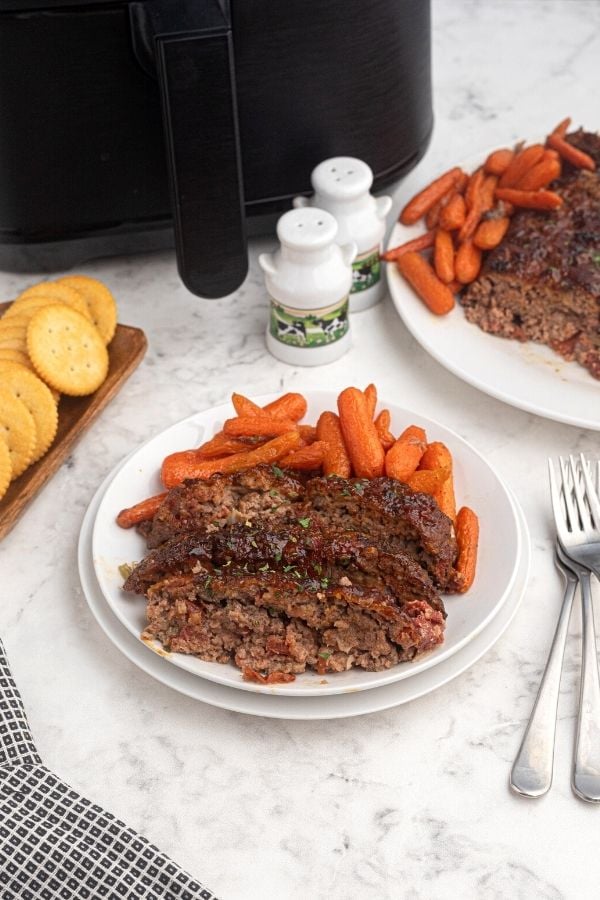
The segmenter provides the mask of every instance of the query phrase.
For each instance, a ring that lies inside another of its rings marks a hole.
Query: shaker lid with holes
[[[289,211],[280,218],[277,225],[277,235],[282,245],[294,249],[310,251],[325,247],[333,242],[337,236],[338,226],[336,220],[330,213],[316,208],[304,207]]]
[[[322,162],[312,172],[311,179],[314,190],[320,195],[334,199],[353,199],[369,192],[373,182],[373,174],[371,169],[364,161],[351,157],[335,157]]]

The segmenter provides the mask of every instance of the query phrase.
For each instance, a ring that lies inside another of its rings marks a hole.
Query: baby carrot
[[[442,282],[448,283],[454,280],[454,260],[455,254],[453,241],[450,233],[441,229],[437,229],[434,253],[434,264],[435,272]]]
[[[507,201],[515,206],[534,209],[545,210],[555,209],[561,206],[563,201],[561,197],[556,193],[548,190],[530,191],[524,191],[516,189],[506,188],[497,188],[496,195],[498,199]]]
[[[442,468],[427,470],[416,470],[413,474],[408,477],[407,482],[413,491],[429,494],[433,499],[440,490],[445,482],[449,480],[449,470]]]
[[[415,223],[429,211],[444,195],[451,188],[455,186],[458,179],[462,173],[460,168],[456,167],[450,170],[435,180],[411,199],[403,209],[400,215],[400,221],[405,225],[410,225]]]
[[[499,182],[499,187],[514,187],[523,176],[527,170],[540,161],[544,152],[544,147],[540,144],[534,144],[518,152],[506,170],[501,176]]]
[[[546,187],[553,181],[561,175],[561,165],[559,160],[552,157],[548,157],[544,156],[539,162],[528,170],[520,180],[515,187],[520,190],[538,190]]]
[[[552,131],[552,134],[555,134],[561,137],[565,136],[571,123],[571,118],[567,117],[560,122]]]
[[[479,523],[477,515],[468,507],[462,507],[456,516],[455,527],[456,538],[459,553],[456,568],[460,581],[459,593],[463,593],[469,590],[474,580],[476,567],[479,535]]]
[[[427,261],[417,253],[410,252],[398,258],[397,263],[399,271],[410,284],[432,312],[438,315],[443,315],[451,311],[455,304],[454,297],[450,290],[437,276]]]
[[[306,414],[307,408],[307,402],[304,396],[299,393],[290,392],[269,403],[263,408],[263,412],[279,418],[287,418],[298,422]]]
[[[243,395],[234,392],[232,395],[232,404],[238,416],[246,415],[250,415],[262,412],[263,409]]]
[[[405,483],[416,470],[427,446],[426,432],[420,427],[412,425],[405,429],[385,455],[385,471],[388,476]]]
[[[551,134],[547,141],[549,146],[554,149],[566,160],[577,167],[592,171],[596,169],[596,164],[594,160],[591,156],[575,147],[558,134]]]
[[[297,426],[302,442],[306,445],[313,444],[317,439],[317,430],[315,426],[310,425],[306,424],[302,424]]]
[[[268,414],[261,410],[259,414],[240,416],[225,421],[223,428],[225,435],[232,437],[273,436],[286,433],[293,430],[297,427],[295,421]]]
[[[463,284],[468,284],[475,280],[480,271],[482,255],[480,248],[475,245],[471,239],[469,239],[461,243],[457,251],[455,261],[455,272],[457,280]]]
[[[451,231],[459,228],[463,225],[466,214],[465,198],[460,193],[455,193],[446,206],[442,210],[439,217],[439,223],[440,227],[447,231]]]
[[[280,465],[292,469],[302,471],[315,471],[321,468],[324,456],[324,442],[316,441],[315,443],[292,451],[280,459]]]
[[[395,440],[389,429],[390,429],[391,415],[389,410],[384,409],[377,416],[374,423],[382,445],[385,451],[387,450],[394,444]]]
[[[369,413],[373,420],[375,416],[375,411],[377,403],[377,390],[375,385],[372,383],[365,388],[364,393]]]
[[[473,241],[476,247],[485,250],[490,250],[497,246],[503,239],[509,226],[510,222],[508,216],[495,219],[488,219],[480,223],[474,236]]]
[[[447,470],[449,475],[435,491],[433,495],[440,508],[453,522],[456,516],[456,507],[454,487],[452,474],[453,470],[453,463],[452,456],[446,445],[441,442],[431,442],[427,447],[419,464],[419,470]]]
[[[507,148],[502,148],[490,153],[484,164],[484,169],[486,173],[499,176],[504,173],[514,158],[514,151]]]
[[[483,211],[483,199],[482,192],[486,176],[482,167],[473,174],[467,187],[465,197],[467,212],[465,219],[459,231],[458,240],[462,242],[471,237],[475,230],[481,218]]]
[[[160,506],[167,495],[167,491],[146,499],[131,507],[121,510],[117,516],[116,521],[119,526],[123,528],[129,528],[144,521],[152,519]]]
[[[338,407],[340,423],[345,445],[349,455],[355,475],[359,477],[372,478],[383,474],[385,454],[368,408],[364,393],[357,388],[349,387],[340,393],[338,400]]]
[[[339,418],[334,412],[323,412],[319,418],[317,425],[317,432],[318,440],[324,443],[323,458],[323,471],[326,476],[335,475],[345,478],[351,477],[351,462],[344,441]]]
[[[394,261],[407,252],[423,250],[433,246],[435,238],[435,231],[429,231],[424,234],[405,243],[389,250],[381,255],[382,260],[390,262]]]

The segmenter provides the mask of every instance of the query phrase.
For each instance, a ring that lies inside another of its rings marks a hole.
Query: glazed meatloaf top
[[[178,535],[203,529],[214,530],[234,521],[250,521],[259,516],[288,518],[291,514],[291,508],[302,499],[304,492],[303,484],[298,478],[273,466],[263,465],[229,475],[215,475],[208,479],[188,480],[178,487],[171,489],[149,525],[144,531],[149,549],[153,548]]]

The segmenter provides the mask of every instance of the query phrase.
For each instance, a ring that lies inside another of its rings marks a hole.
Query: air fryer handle
[[[224,27],[176,34],[157,34],[155,40],[155,58],[161,92],[169,169],[178,267],[182,280],[191,293],[210,298],[221,297],[237,289],[246,276],[248,267],[240,148],[237,117],[231,31]]]

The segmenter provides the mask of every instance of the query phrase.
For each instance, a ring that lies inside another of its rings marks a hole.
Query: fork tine
[[[588,462],[583,453],[580,455],[581,467],[584,479],[586,491],[586,497],[596,529],[600,530],[600,499],[598,495],[597,490],[594,486]]]
[[[562,479],[562,494],[565,504],[567,516],[567,529],[572,532],[579,529],[578,517],[572,497],[572,489],[570,483],[570,478],[566,464],[562,457],[559,457]]]
[[[592,530],[592,523],[584,492],[581,485],[581,478],[576,461],[572,455],[570,457],[570,466],[572,477],[575,496],[581,525],[584,532]]]
[[[556,529],[558,536],[561,541],[565,538],[567,529],[565,511],[561,502],[559,490],[552,459],[548,458],[548,464],[550,487],[551,501]]]

